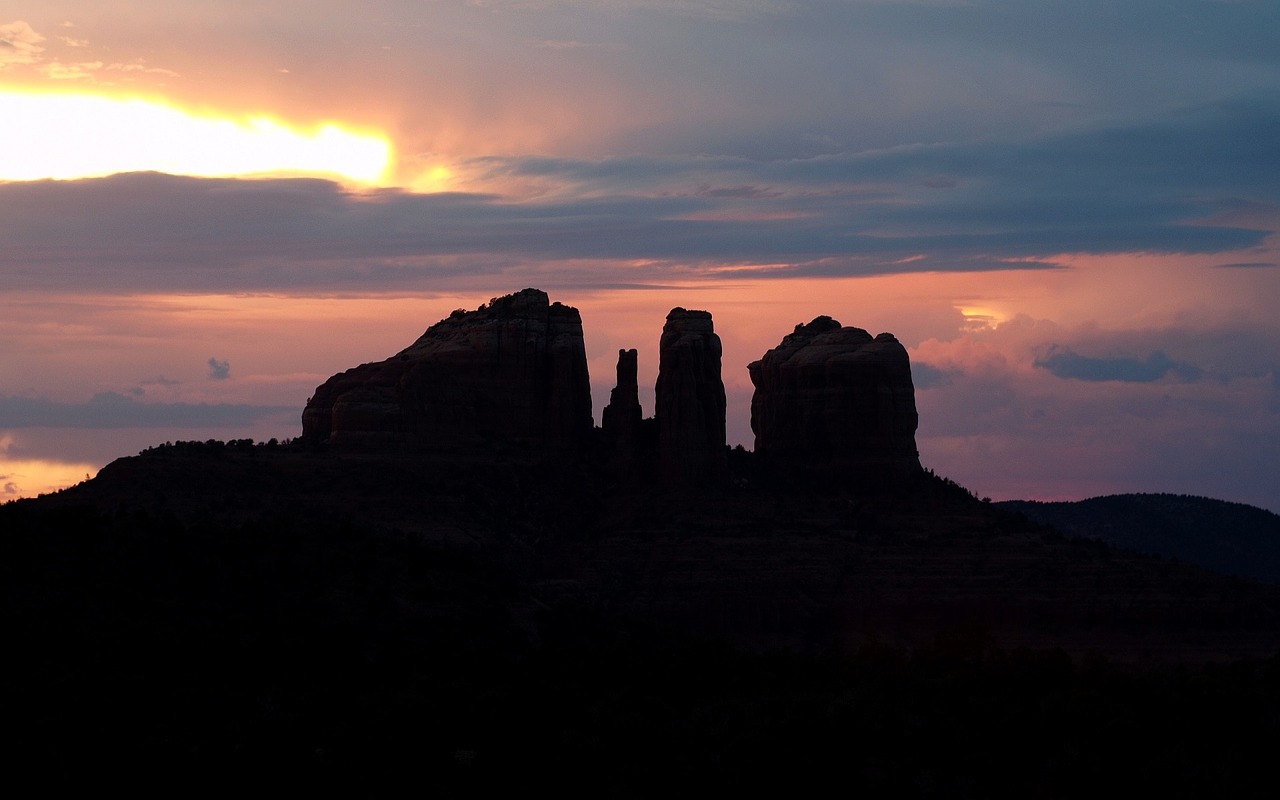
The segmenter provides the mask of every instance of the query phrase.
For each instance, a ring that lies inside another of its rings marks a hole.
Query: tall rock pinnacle
[[[891,334],[883,333],[875,337],[860,328],[844,327],[830,317],[822,316],[805,325],[799,325],[774,348],[748,367],[755,390],[752,402],[751,427],[756,436],[755,451],[760,454],[807,471],[837,472],[851,481],[877,483],[902,479],[921,471],[914,437],[918,422],[908,352]]]
[[[388,446],[471,446],[488,443],[577,448],[589,439],[593,427],[589,383],[581,319],[577,309],[551,302],[543,291],[528,289],[493,300],[473,312],[458,311],[430,328],[412,345],[386,361],[365,364],[334,376],[318,388],[303,412],[303,438],[318,443]]]
[[[621,349],[619,353],[616,385],[611,391],[609,402],[602,411],[602,430],[611,452],[612,467],[618,476],[629,477],[636,472],[646,447],[642,410],[638,397],[638,355],[636,349]]]
[[[633,447],[638,438],[642,419],[642,411],[638,397],[638,355],[635,349],[619,349],[619,359],[617,365],[617,380],[615,388],[611,390],[609,403],[602,411],[602,427],[607,437],[619,448]]]
[[[673,485],[713,484],[724,480],[727,473],[725,420],[726,406],[725,390],[721,375],[722,343],[714,331],[710,312],[675,308],[668,314],[660,341],[659,368],[655,397],[655,416],[658,429],[659,468],[664,480]]]

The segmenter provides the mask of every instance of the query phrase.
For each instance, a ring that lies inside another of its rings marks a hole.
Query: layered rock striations
[[[409,347],[385,361],[361,365],[332,377],[318,388],[303,412],[303,439],[320,443],[379,446],[474,446],[487,443],[556,447],[584,447],[593,429],[588,372],[581,320],[578,309],[551,302],[545,292],[528,289],[494,300],[473,312],[458,311],[430,328]]]
[[[659,373],[655,390],[655,416],[658,432],[659,467],[663,481],[675,485],[706,485],[721,482],[727,474],[725,421],[726,399],[721,373],[722,348],[720,338],[714,333],[712,317],[709,312],[675,308],[668,315],[660,341]]]
[[[860,328],[844,327],[830,317],[822,316],[799,326],[778,345],[748,367],[755,388],[750,419],[758,454],[806,471],[840,475],[860,482],[902,479],[921,472],[914,435],[918,424],[908,353],[891,334],[883,333],[875,337]]]

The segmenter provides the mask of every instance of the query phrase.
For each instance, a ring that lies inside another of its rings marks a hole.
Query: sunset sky
[[[533,285],[582,310],[598,420],[620,347],[637,347],[648,415],[663,317],[674,305],[710,310],[724,343],[730,441],[751,447],[747,363],[817,314],[900,338],[913,358],[922,463],[985,497],[1066,499],[1129,491],[1190,493],[1280,509],[1280,6],[1273,0],[376,0],[369,2],[184,0],[0,1],[0,501],[74,484],[113,459],[167,440],[296,437],[305,400],[333,372],[395,354],[450,311]]]

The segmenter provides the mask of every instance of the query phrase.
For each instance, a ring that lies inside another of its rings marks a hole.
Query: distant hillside
[[[1064,534],[1099,540],[1118,547],[1182,560],[1226,574],[1280,582],[1280,515],[1253,506],[1194,496],[1167,494],[1124,494],[1092,498],[1075,502],[1008,501],[996,504],[1001,508],[1020,513],[1034,521],[1052,526]]]

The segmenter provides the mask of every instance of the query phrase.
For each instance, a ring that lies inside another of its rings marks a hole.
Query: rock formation
[[[659,468],[664,481],[673,485],[702,485],[718,483],[726,476],[725,391],[721,376],[722,343],[714,331],[710,312],[675,308],[668,315],[660,341],[659,374],[656,385],[655,414],[658,431]]]
[[[315,443],[383,448],[466,450],[491,445],[603,455],[600,465],[622,482],[659,480],[671,488],[703,488],[727,481],[725,390],[721,375],[722,348],[709,312],[675,308],[669,313],[660,339],[654,417],[644,420],[638,397],[637,350],[619,350],[617,384],[602,415],[602,450],[593,450],[590,389],[581,320],[577,309],[551,302],[543,291],[528,289],[494,300],[473,312],[456,311],[396,356],[338,373],[318,388],[303,412],[303,439]],[[871,489],[921,472],[914,439],[917,417],[907,352],[890,334],[872,335],[820,316],[795,331],[748,368],[755,388],[751,419],[756,452],[795,474]]]
[[[756,453],[809,472],[834,473],[854,481],[894,481],[921,472],[914,436],[918,421],[908,355],[904,347],[888,332],[872,337],[867,331],[845,326],[823,315],[806,325],[800,325],[778,345],[748,367],[754,387],[751,416]]]
[[[636,472],[640,458],[647,445],[642,410],[638,397],[638,355],[636,349],[621,349],[616,370],[617,377],[615,387],[611,390],[609,402],[602,411],[602,427],[605,440],[611,452],[612,465],[616,473],[622,476],[631,476]]]
[[[472,312],[458,311],[430,328],[413,344],[388,360],[365,364],[334,376],[318,388],[303,412],[303,439],[319,443],[379,446],[473,446],[489,443],[559,448],[584,446],[592,431],[590,390],[581,319],[577,309],[549,301],[547,294],[533,288],[493,300]]]

